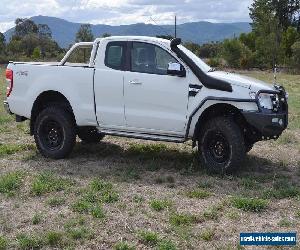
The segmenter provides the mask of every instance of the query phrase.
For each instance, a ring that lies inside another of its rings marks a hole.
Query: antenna
[[[275,63],[274,70],[274,84],[278,83],[277,82],[277,66]]]
[[[175,13],[175,38],[177,38],[177,17]]]

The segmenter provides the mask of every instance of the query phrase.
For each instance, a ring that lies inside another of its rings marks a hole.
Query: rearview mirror
[[[185,77],[186,75],[186,71],[185,69],[181,64],[177,63],[169,63],[168,66],[167,74],[170,75],[174,76]]]

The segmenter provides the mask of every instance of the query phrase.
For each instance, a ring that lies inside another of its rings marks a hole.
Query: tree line
[[[222,42],[213,42],[201,45],[202,46],[192,43],[187,43],[186,46],[195,52],[199,57],[208,59],[208,63],[215,67],[220,66],[226,66],[234,68],[241,68],[245,69],[252,68],[259,68],[264,69],[269,68],[273,68],[277,65],[299,71],[300,69],[300,0],[255,0],[249,8],[250,14],[252,21],[251,25],[252,31],[246,34],[244,33],[239,36],[232,39],[227,39]]]
[[[222,42],[212,42],[201,45],[190,42],[186,42],[184,45],[194,52],[201,58],[205,58],[210,65],[214,67],[224,66],[226,67],[246,69],[253,68],[262,68],[260,69],[272,68],[276,65],[290,68],[294,70],[300,71],[300,0],[254,0],[252,4],[249,8],[252,30],[250,33],[243,33],[239,36],[231,39],[227,39]],[[35,24],[32,20],[19,18],[15,20],[16,28],[10,40],[6,43],[4,35],[0,32],[0,63],[10,60],[40,60],[61,59],[66,51],[60,47],[53,39],[51,29],[45,24]],[[94,36],[89,24],[82,24],[75,37],[76,42],[85,42],[94,40]],[[173,38],[170,36],[157,36],[169,39]],[[110,36],[110,34],[103,34],[102,37]]]
[[[37,24],[33,21],[29,19],[24,18],[17,18],[15,21],[15,29],[9,41],[6,41],[4,34],[0,32],[0,63],[4,64],[11,60],[19,61],[42,60],[46,61],[51,60],[60,60],[66,54],[66,49],[60,47],[53,39],[51,30],[47,24]],[[89,24],[82,24],[77,33],[76,32],[75,42],[89,42],[95,40]],[[104,37],[111,35],[106,33],[101,36]]]

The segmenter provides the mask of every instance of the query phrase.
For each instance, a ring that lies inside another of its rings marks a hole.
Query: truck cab
[[[254,79],[231,73],[218,71],[205,64],[202,60],[182,45],[180,39],[167,40],[149,37],[124,37],[97,38],[93,43],[78,43],[73,46],[60,63],[25,63],[11,62],[8,66],[6,73],[8,88],[5,106],[9,113],[16,115],[18,121],[30,119],[31,132],[42,155],[56,159],[63,158],[69,155],[75,143],[77,135],[86,142],[98,142],[106,135],[112,135],[151,140],[185,143],[188,139],[193,141],[193,146],[198,146],[200,163],[210,171],[220,173],[228,173],[237,169],[241,164],[246,154],[252,147],[255,142],[266,139],[277,139],[288,125],[288,112],[287,95],[283,87],[276,85],[270,85]]]

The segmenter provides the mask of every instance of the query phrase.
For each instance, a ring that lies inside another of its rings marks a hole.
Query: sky
[[[24,1],[16,0],[0,0],[0,32],[3,32],[14,26],[14,20],[18,17],[30,17],[39,15],[59,17],[73,22],[99,24],[119,25],[124,24],[141,23],[164,24],[169,24],[174,22],[174,16],[177,15],[178,23],[183,23],[197,21],[224,22],[246,22],[250,21],[248,8],[251,4],[253,0],[28,0]]]

